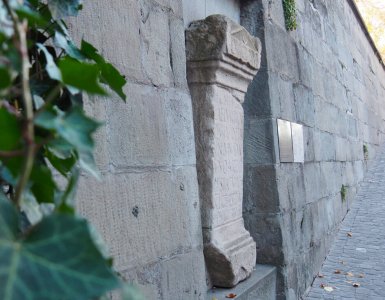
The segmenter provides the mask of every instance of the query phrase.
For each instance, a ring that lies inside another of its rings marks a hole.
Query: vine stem
[[[33,103],[29,81],[29,72],[30,64],[28,56],[27,33],[28,23],[26,20],[20,21],[17,16],[12,10],[9,4],[8,0],[2,0],[5,7],[12,20],[15,33],[17,40],[15,43],[16,48],[19,50],[21,58],[21,71],[22,91],[23,105],[24,103],[25,121],[24,135],[25,143],[25,156],[19,180],[16,187],[14,201],[17,206],[19,206],[21,201],[22,196],[31,174],[34,162],[35,153],[34,148],[34,130],[33,117],[34,119]]]

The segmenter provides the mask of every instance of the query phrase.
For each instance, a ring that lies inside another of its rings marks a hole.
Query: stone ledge
[[[226,296],[232,293],[238,296],[234,299],[241,300],[272,300],[276,299],[276,269],[274,266],[264,265],[256,265],[256,267],[249,278],[244,281],[240,283],[235,287],[231,289],[218,288],[214,288],[208,291],[206,299],[209,300],[217,299],[218,300],[227,300]]]

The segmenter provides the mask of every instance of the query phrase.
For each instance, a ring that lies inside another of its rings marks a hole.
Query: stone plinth
[[[193,22],[186,31],[188,80],[193,102],[198,176],[200,192],[205,259],[212,285],[223,287],[232,287],[249,276],[256,264],[256,246],[248,231],[245,230],[242,215],[243,177],[243,146],[244,114],[242,105],[247,88],[260,66],[260,56],[261,48],[259,40],[253,37],[240,25],[221,15],[213,15],[204,20]]]

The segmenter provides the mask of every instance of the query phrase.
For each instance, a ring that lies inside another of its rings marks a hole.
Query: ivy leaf
[[[55,63],[53,57],[48,51],[45,46],[39,43],[36,43],[37,47],[44,53],[46,60],[46,66],[45,68],[47,72],[51,79],[59,81],[62,81],[62,75],[60,70]]]
[[[56,170],[62,175],[65,177],[67,177],[73,166],[74,166],[76,162],[76,158],[72,155],[67,158],[61,158],[59,157],[52,151],[47,147],[45,152],[45,156]]]
[[[57,187],[54,180],[51,172],[49,168],[45,166],[40,164],[36,164],[33,169],[31,175],[30,179],[32,183],[31,190],[35,198],[38,203],[54,203],[54,198]]]
[[[73,87],[77,89],[85,91],[92,94],[98,94],[105,95],[105,92],[99,84],[99,79],[100,71],[97,65],[80,62],[74,59],[69,57],[65,57],[59,61],[58,65],[61,71],[62,75],[62,82],[68,86]]]
[[[81,52],[74,44],[74,43],[61,33],[56,31],[55,35],[54,42],[56,46],[62,49],[71,57],[75,59],[82,60],[86,59],[85,58],[85,57]]]
[[[93,241],[86,221],[67,214],[55,214],[45,218],[30,230],[26,236],[18,237],[17,232],[19,220],[17,213],[12,204],[2,195],[0,201],[0,271],[0,298],[4,300],[15,300],[22,299],[39,300],[43,299],[50,300],[58,299],[67,300],[86,300],[100,296],[117,287],[119,283],[117,278],[108,266],[107,262],[95,245]]]
[[[68,180],[67,186],[60,198],[59,208],[58,206],[59,211],[67,212],[70,210],[71,213],[75,212],[74,211],[74,201],[77,185],[78,180],[80,175],[79,169],[75,168],[72,172],[71,176]]]
[[[104,63],[106,64],[101,65],[101,71],[102,81],[108,85],[112,90],[116,92],[123,101],[126,101],[126,96],[122,89],[125,84],[126,84],[126,80],[113,65],[109,63]]]
[[[0,127],[1,131],[0,146],[0,151],[6,151],[15,150],[20,147],[21,135],[21,125],[17,118],[9,112],[4,108],[0,108]]]
[[[76,107],[66,114],[60,114],[52,110],[43,111],[35,120],[36,125],[49,130],[54,130],[61,137],[62,141],[58,140],[59,144],[50,143],[50,149],[54,148],[58,148],[59,152],[64,151],[70,151],[71,149],[70,145],[76,150],[79,155],[79,162],[82,167],[93,175],[98,177],[92,153],[94,146],[94,142],[92,138],[92,134],[101,125],[92,119],[87,117],[79,107]]]
[[[97,49],[92,45],[86,41],[82,40],[81,47],[81,51],[87,58],[92,60],[96,62],[101,70],[101,78],[103,82],[109,86],[112,90],[118,94],[123,101],[127,100],[126,99],[126,95],[123,91],[123,87],[127,82],[124,76],[120,74],[120,72],[111,64],[105,61],[105,59],[99,54]]]
[[[48,5],[53,17],[56,19],[60,19],[71,16],[77,16],[79,10],[81,10],[82,6],[82,1],[80,0],[48,0]]]
[[[70,144],[74,146],[79,152],[87,152],[93,150],[94,144],[91,134],[98,128],[100,124],[92,119],[84,115],[83,111],[79,108],[75,108],[64,116],[56,115],[51,111],[42,112],[35,120],[35,124],[45,129],[54,130],[64,139]]]
[[[18,229],[17,211],[7,198],[1,191],[0,194],[0,241],[3,239],[12,239],[16,233]],[[1,250],[1,245],[0,248]]]
[[[42,28],[48,27],[49,23],[41,14],[40,14],[36,11],[25,5],[19,5],[15,10],[16,13],[20,19],[24,19],[28,20],[29,27],[30,26],[36,26],[36,25]]]
[[[11,83],[11,77],[7,69],[1,66],[0,67],[0,90],[7,88]]]

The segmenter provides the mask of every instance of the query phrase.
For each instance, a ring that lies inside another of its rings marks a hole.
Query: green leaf
[[[43,111],[35,120],[36,125],[45,129],[57,131],[56,132],[62,140],[57,140],[55,144],[50,142],[49,146],[51,150],[55,149],[59,152],[71,151],[70,144],[76,150],[79,155],[79,162],[82,168],[89,172],[94,176],[98,177],[97,169],[96,169],[92,153],[94,148],[94,142],[92,136],[93,132],[98,128],[100,124],[92,119],[87,117],[79,107],[76,107],[66,114],[61,115],[52,110]]]
[[[110,88],[118,94],[123,101],[127,100],[126,99],[126,96],[122,89],[125,84],[126,84],[126,80],[113,65],[109,63],[106,63],[101,66],[102,77],[102,81],[107,84]]]
[[[1,66],[0,67],[0,90],[4,89],[10,86],[11,82],[11,77],[7,69]]]
[[[41,164],[35,164],[35,165],[32,171],[30,180],[32,183],[31,190],[35,198],[38,203],[54,203],[54,198],[57,187],[51,172],[49,168]]]
[[[79,152],[86,151],[93,151],[94,144],[91,134],[98,128],[100,124],[92,119],[84,115],[83,111],[79,108],[75,108],[63,116],[55,116],[52,112],[48,111],[42,113],[36,118],[35,123],[39,126],[46,129],[52,129],[57,131],[57,133],[69,143],[73,145]]]
[[[20,5],[22,6],[18,6],[15,10],[16,13],[20,19],[24,19],[28,20],[28,25],[31,26],[39,26],[43,28],[48,26],[49,25],[49,21],[48,21],[38,12],[32,9],[25,5]]]
[[[85,57],[79,49],[75,46],[71,40],[70,40],[60,32],[56,32],[54,40],[55,45],[58,47],[62,49],[71,57],[78,60],[83,60],[86,58]]]
[[[78,12],[78,11],[82,9],[82,1],[80,0],[48,0],[48,5],[52,14],[53,17],[57,19],[61,19],[70,16],[77,16]]]
[[[15,150],[20,148],[21,136],[21,125],[17,118],[9,112],[4,108],[0,108],[0,128],[1,132],[0,145],[0,151],[6,151]]]
[[[6,198],[0,197],[0,283],[0,300],[17,300],[21,299],[38,300],[44,299],[49,300],[59,299],[64,300],[88,300],[102,295],[118,286],[118,280],[97,248],[93,241],[86,221],[66,214],[55,214],[45,218],[30,230],[26,236],[18,237],[17,232],[18,217],[15,210]]]
[[[62,81],[62,75],[60,70],[55,63],[53,58],[44,45],[37,43],[37,47],[42,50],[45,56],[46,60],[46,66],[45,68],[50,78],[58,81]]]
[[[81,50],[84,55],[89,59],[94,60],[98,65],[101,71],[101,78],[103,82],[107,84],[110,88],[118,94],[122,100],[126,101],[126,96],[122,88],[127,82],[124,76],[120,74],[120,72],[111,64],[106,62],[104,58],[99,54],[97,49],[92,45],[86,41],[82,40],[81,46]]]
[[[95,163],[94,157],[91,152],[81,152],[79,156],[79,163],[82,168],[89,173],[95,177],[95,178],[100,179],[100,174],[98,169]]]
[[[99,82],[100,71],[97,65],[80,62],[74,59],[69,57],[65,57],[59,61],[58,65],[61,71],[62,75],[62,82],[67,85],[92,94],[97,94],[106,95],[105,91],[100,87]]]
[[[60,198],[59,211],[63,211],[63,207],[67,213],[68,209],[68,208],[72,208],[72,212],[73,212],[74,206],[74,202],[76,191],[78,181],[80,174],[78,167],[71,171],[73,172],[68,180],[67,186]]]
[[[9,199],[0,191],[0,249],[2,248],[1,239],[12,239],[16,235],[18,228],[18,223],[17,212],[14,206],[11,204]],[[1,250],[0,255],[1,257]],[[0,288],[1,289],[2,284]],[[1,265],[1,260],[0,263]],[[1,279],[1,274],[0,277]]]
[[[55,153],[48,148],[46,148],[45,155],[46,157],[55,169],[62,175],[66,177],[67,177],[72,168],[75,164],[76,162],[76,158],[72,155],[67,158],[62,158],[58,157]]]
[[[89,59],[93,60],[98,63],[105,63],[105,61],[103,57],[99,54],[97,49],[91,44],[87,42],[84,40],[82,40],[81,45],[81,52]]]

